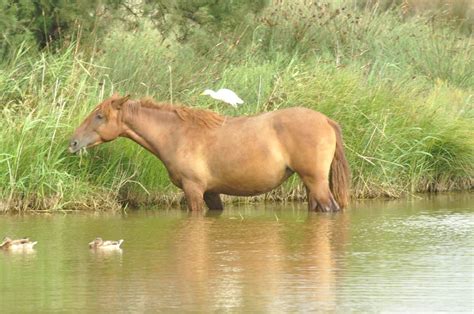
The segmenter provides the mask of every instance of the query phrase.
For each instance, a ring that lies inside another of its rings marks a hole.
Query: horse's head
[[[123,124],[120,118],[120,112],[122,105],[128,101],[130,95],[122,97],[115,93],[114,95],[100,103],[88,116],[76,130],[69,144],[69,151],[73,153],[77,152],[83,148],[91,147],[106,142],[113,140],[123,133]]]

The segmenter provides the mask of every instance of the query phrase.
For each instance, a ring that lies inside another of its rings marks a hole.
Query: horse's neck
[[[164,162],[163,156],[166,156],[168,151],[173,148],[176,144],[175,142],[184,127],[177,115],[170,111],[154,109],[155,108],[141,108],[136,114],[127,113],[125,112],[122,119],[126,129],[123,136],[131,139],[157,156]]]

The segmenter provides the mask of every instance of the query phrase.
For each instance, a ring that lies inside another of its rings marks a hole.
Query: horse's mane
[[[209,110],[193,108],[181,105],[174,105],[167,103],[162,103],[154,101],[152,98],[144,98],[139,101],[131,103],[130,109],[132,114],[136,114],[139,107],[150,108],[173,112],[179,117],[182,121],[192,123],[203,127],[212,128],[218,127],[222,125],[225,121],[225,117],[217,113],[213,112]]]

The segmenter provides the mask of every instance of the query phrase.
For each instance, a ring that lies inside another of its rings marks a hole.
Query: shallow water
[[[469,312],[473,311],[474,281],[474,196],[463,193],[411,200],[359,202],[342,214],[322,214],[308,213],[304,204],[263,204],[229,207],[221,213],[190,214],[179,210],[143,210],[122,215],[92,214],[0,216],[0,233],[17,237],[28,236],[39,242],[33,254],[0,252],[0,312],[43,312],[60,311],[95,312],[209,311],[257,312],[372,311],[424,311]],[[91,252],[86,244],[97,236],[112,239],[125,239],[122,252]]]

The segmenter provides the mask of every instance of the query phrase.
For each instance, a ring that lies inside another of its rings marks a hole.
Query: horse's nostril
[[[78,145],[78,141],[77,140],[73,140],[71,143],[71,147],[72,146],[74,147]]]

